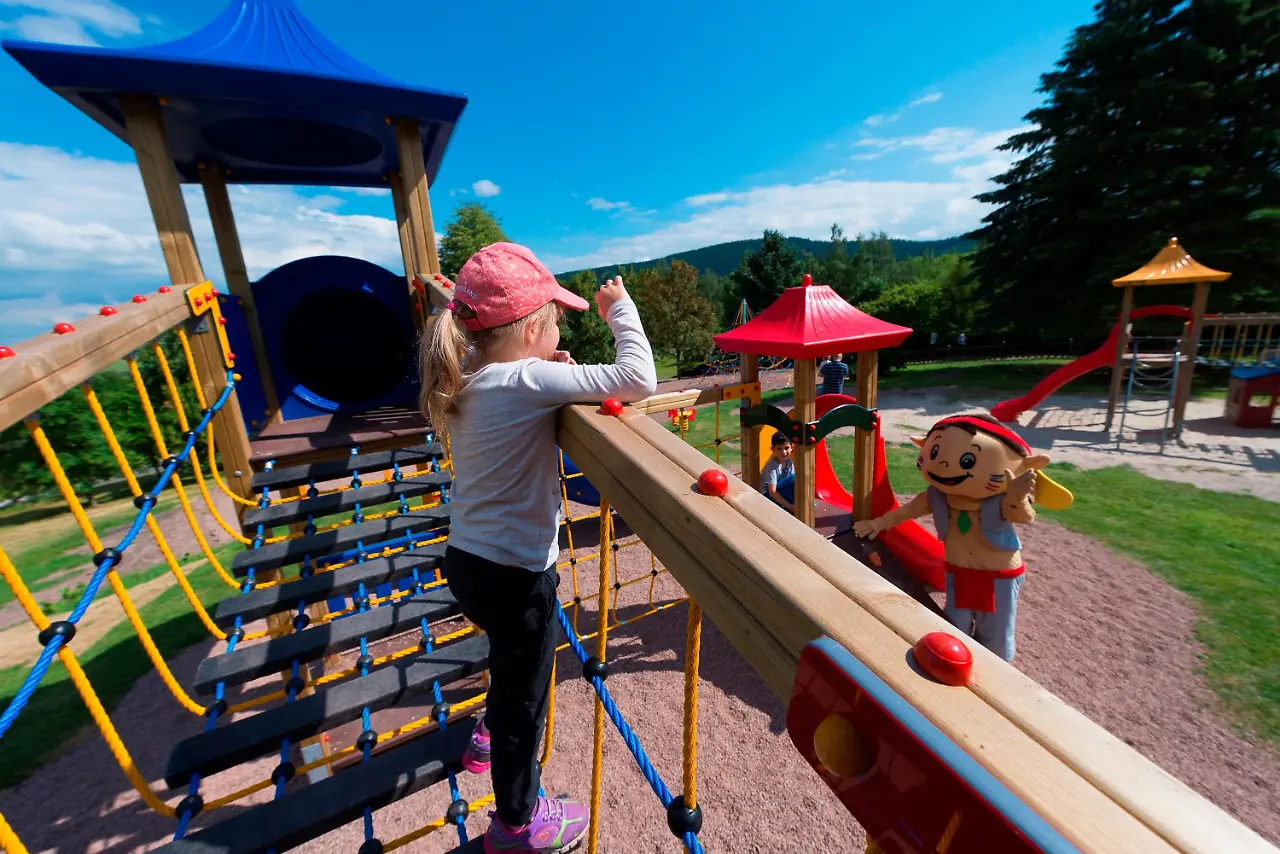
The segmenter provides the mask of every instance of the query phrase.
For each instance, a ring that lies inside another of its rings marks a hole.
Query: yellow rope
[[[220,640],[225,640],[227,634],[218,628],[198,598],[172,552],[153,514],[147,514],[146,523],[168,566],[193,609],[212,636]],[[87,383],[80,386],[85,398],[131,491],[135,497],[142,495],[143,491],[130,465],[102,407],[91,385]]]
[[[610,504],[602,496],[600,504],[600,529],[598,610],[599,626],[596,641],[596,658],[603,663],[606,659],[606,651],[608,623],[608,596],[612,534]],[[600,819],[599,812],[602,783],[604,724],[605,713],[602,699],[597,693],[595,700],[593,755],[589,827],[588,854],[596,854],[598,847],[598,836]]]
[[[206,708],[189,697],[175,678],[153,640],[124,585],[114,567],[105,575],[153,665],[179,704],[196,715],[204,715]],[[104,547],[67,478],[60,462],[38,421],[29,418],[25,423],[47,466],[58,484],[69,507],[79,523],[94,554],[102,552]]]
[[[69,647],[63,644],[58,651],[58,656],[89,711],[117,762],[143,800],[155,812],[168,817],[175,817],[175,811],[161,800],[149,786],[138,770],[82,668]],[[50,626],[50,620],[43,613],[5,552],[0,547],[0,574],[9,585],[16,598],[41,632]],[[0,836],[4,836],[5,830],[0,828]]]
[[[963,816],[960,811],[956,811],[950,821],[944,833],[935,850],[939,854],[945,854],[954,838],[963,820]]]
[[[0,813],[0,849],[9,854],[28,854],[27,850],[17,835],[5,819],[2,813]]]
[[[180,477],[175,469],[172,478],[174,488],[190,527],[204,556],[215,569],[223,581],[232,588],[239,590],[241,586],[226,570],[211,549],[191,508],[190,503]],[[169,454],[147,390],[135,359],[129,356],[126,360],[147,422],[158,450],[162,458],[167,458]]]
[[[700,606],[690,598],[687,624],[685,666],[683,780],[683,795],[686,807],[691,810],[696,807],[697,752],[697,723],[702,612]]]
[[[392,851],[426,836],[446,826],[449,822],[445,816],[416,830],[388,842],[381,848],[385,852]],[[468,813],[477,813],[487,807],[494,802],[495,796],[491,793],[475,801],[469,802]]]

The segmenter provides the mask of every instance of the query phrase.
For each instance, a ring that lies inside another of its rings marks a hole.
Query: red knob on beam
[[[53,329],[54,333],[59,334],[68,334],[76,331],[74,326],[68,322],[58,322]]]
[[[98,313],[102,316],[112,316],[118,313],[114,307],[110,306],[103,306]]]
[[[170,293],[172,289],[169,285],[163,285],[158,288],[158,292],[163,294],[166,293]]]
[[[702,494],[714,497],[722,497],[727,495],[729,487],[727,476],[718,469],[708,469],[700,475],[697,484],[698,491]]]
[[[0,359],[8,358],[16,356],[15,350],[7,346],[0,345]]]
[[[137,294],[132,297],[132,302],[140,304],[146,302],[147,298],[141,294]]]
[[[603,401],[600,410],[601,413],[609,416],[619,416],[622,412],[623,406],[620,400],[614,398],[610,398]]]

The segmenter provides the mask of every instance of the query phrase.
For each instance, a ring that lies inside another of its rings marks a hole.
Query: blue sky
[[[1022,115],[1039,103],[1038,76],[1052,68],[1073,28],[1092,20],[1092,0],[867,3],[844,0],[619,3],[494,0],[427,4],[405,0],[295,0],[316,25],[353,56],[396,79],[465,93],[470,99],[431,193],[439,232],[458,203],[480,197],[494,209],[511,239],[527,244],[557,272],[589,265],[640,260],[776,229],[798,236],[824,237],[836,221],[851,235],[877,229],[902,238],[946,237],[975,227],[985,211],[973,198],[1010,160],[993,148],[1022,126]],[[6,53],[0,55],[0,341],[9,344],[164,282],[164,267],[132,157],[125,145],[28,76]],[[232,192],[248,266],[253,277],[295,258],[327,252],[355,255],[401,270],[389,196],[319,188],[266,187]],[[0,36],[126,47],[172,40],[204,25],[226,5],[222,0],[0,0]],[[222,279],[199,190],[186,188],[207,275]]]

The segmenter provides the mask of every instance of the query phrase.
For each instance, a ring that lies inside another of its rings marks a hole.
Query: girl
[[[564,289],[527,248],[498,242],[474,254],[459,273],[452,300],[431,326],[421,347],[422,405],[432,425],[448,435],[453,463],[452,516],[444,567],[450,588],[466,617],[488,634],[490,681],[485,719],[477,726],[462,764],[475,773],[491,770],[496,809],[484,841],[485,852],[562,852],[577,844],[588,828],[588,809],[580,802],[539,797],[540,769],[538,758],[557,637],[556,622],[558,536],[561,508],[556,436],[556,410],[564,404],[618,398],[629,403],[654,394],[657,381],[653,359],[636,307],[619,278],[607,281],[595,295],[598,311],[614,333],[617,355],[613,365],[578,366],[566,351],[557,350],[562,309],[587,310],[588,302]]]

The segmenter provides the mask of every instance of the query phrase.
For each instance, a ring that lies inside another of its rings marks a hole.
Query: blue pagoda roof
[[[165,44],[125,50],[5,40],[2,47],[32,75],[127,143],[128,137],[118,96],[124,93],[163,96],[165,130],[179,175],[184,182],[199,182],[198,162],[218,162],[229,169],[228,182],[347,186],[384,186],[383,174],[400,166],[392,119],[418,119],[428,180],[433,182],[454,127],[468,101],[464,95],[401,84],[364,65],[333,43],[305,18],[291,0],[235,0],[214,21],[195,33]]]

